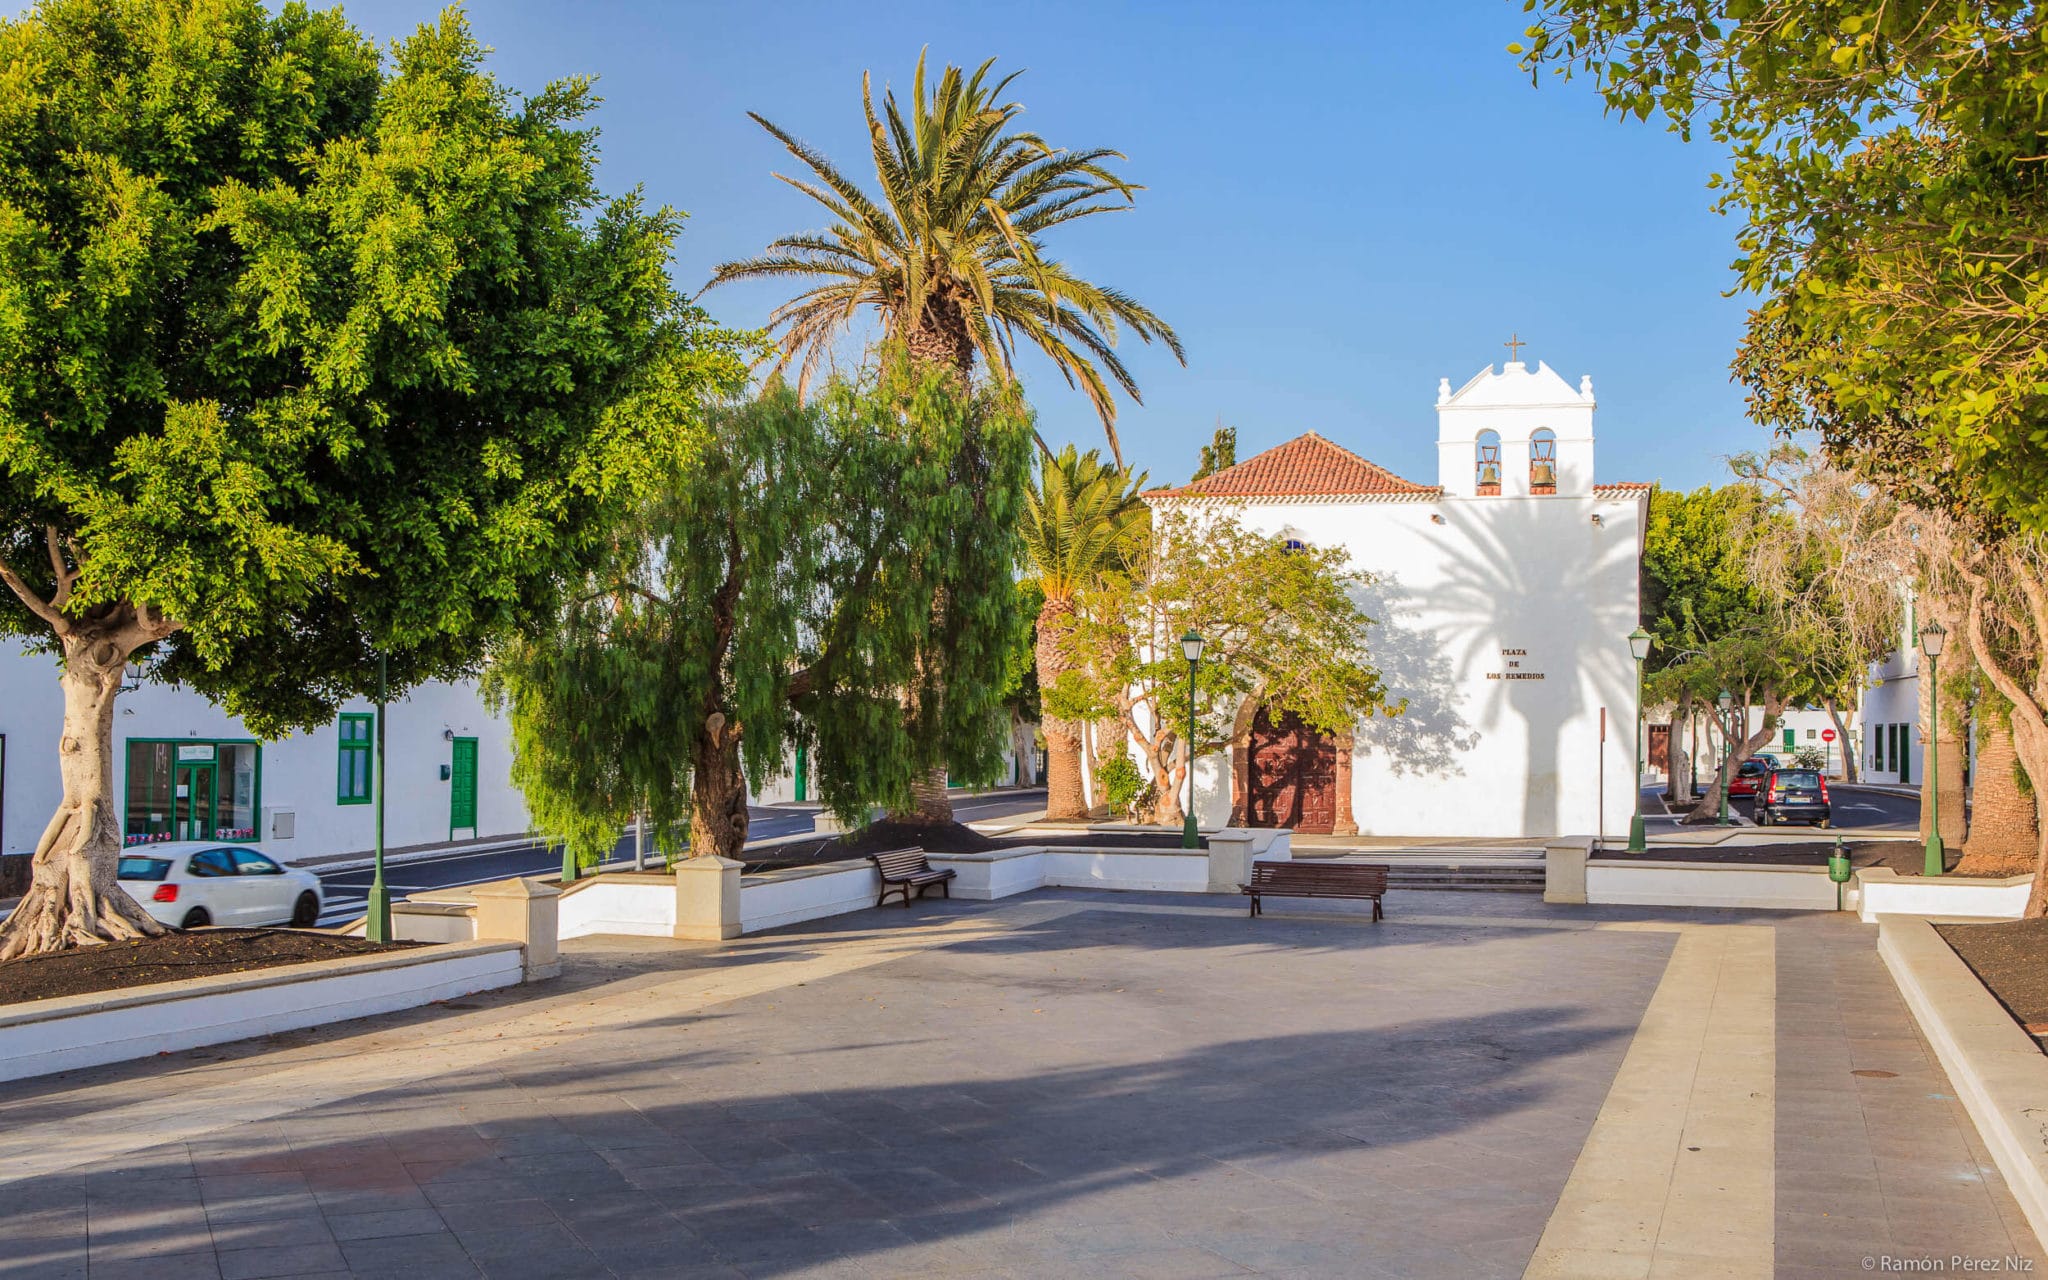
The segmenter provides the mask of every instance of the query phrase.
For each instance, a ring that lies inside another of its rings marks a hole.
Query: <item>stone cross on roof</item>
[[[1510,349],[1510,362],[1518,362],[1518,353],[1520,347],[1527,344],[1519,340],[1518,332],[1511,334],[1511,339],[1503,345]]]

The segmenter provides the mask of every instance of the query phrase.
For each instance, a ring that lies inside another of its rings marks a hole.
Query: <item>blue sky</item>
[[[1766,443],[1727,372],[1745,309],[1727,290],[1734,224],[1712,213],[1705,181],[1721,157],[1712,144],[1683,144],[1657,126],[1607,118],[1587,83],[1532,85],[1504,49],[1526,23],[1519,3],[1078,3],[710,4],[641,0],[481,0],[469,12],[501,78],[522,91],[571,72],[598,76],[606,187],[633,186],[691,215],[674,265],[679,286],[695,292],[717,262],[758,251],[775,235],[822,226],[823,210],[770,176],[795,162],[744,114],[755,109],[869,178],[858,94],[862,71],[907,88],[921,46],[934,60],[1024,69],[1011,94],[1027,106],[1026,123],[1055,146],[1112,146],[1128,154],[1124,175],[1146,186],[1133,210],[1058,228],[1050,248],[1086,276],[1127,289],[1174,325],[1188,349],[1184,370],[1162,348],[1124,345],[1147,401],[1119,414],[1127,455],[1159,481],[1184,479],[1218,418],[1239,428],[1239,457],[1313,429],[1418,482],[1434,482],[1434,389],[1504,359],[1511,330],[1571,382],[1590,372],[1599,398],[1599,479],[1719,483],[1727,454]],[[1023,370],[1047,439],[1100,443],[1094,411],[1040,359]],[[357,0],[348,15],[380,39],[401,36],[439,11],[433,0]],[[775,285],[714,290],[703,301],[724,323],[756,327],[782,294]]]

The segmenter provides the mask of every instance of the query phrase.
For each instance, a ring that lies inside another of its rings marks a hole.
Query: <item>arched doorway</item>
[[[1338,815],[1338,748],[1332,737],[1307,725],[1293,712],[1283,712],[1276,718],[1262,706],[1252,722],[1249,745],[1246,820],[1251,827],[1289,827],[1308,834],[1329,834],[1334,830]]]

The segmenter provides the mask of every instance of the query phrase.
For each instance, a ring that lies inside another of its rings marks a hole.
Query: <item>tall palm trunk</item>
[[[2032,791],[2023,784],[2012,727],[2006,719],[1992,714],[1983,721],[1972,789],[1973,798],[1964,855],[1956,870],[1964,874],[1995,875],[2019,874],[2030,869],[2038,848],[2037,806]]]
[[[1070,820],[1086,817],[1088,807],[1082,771],[1082,725],[1042,712],[1041,723],[1048,747],[1045,783],[1047,788],[1047,819]],[[1040,691],[1051,689],[1068,667],[1062,647],[1074,607],[1069,598],[1048,596],[1039,614],[1035,654]]]

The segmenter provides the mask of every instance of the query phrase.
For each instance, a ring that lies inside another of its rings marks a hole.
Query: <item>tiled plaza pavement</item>
[[[1051,892],[997,904],[935,903],[870,912],[714,947],[607,938],[574,943],[561,981],[327,1030],[0,1087],[0,1276],[444,1276],[1520,1276],[1594,1127],[1626,1122],[1604,1104],[1680,935],[1623,921],[1776,926],[1775,1251],[1781,1275],[1860,1275],[1865,1255],[2038,1252],[1876,958],[1873,931],[1844,919],[1548,906],[1521,895],[1397,893],[1385,922],[1274,912],[1258,922],[1211,898]]]

